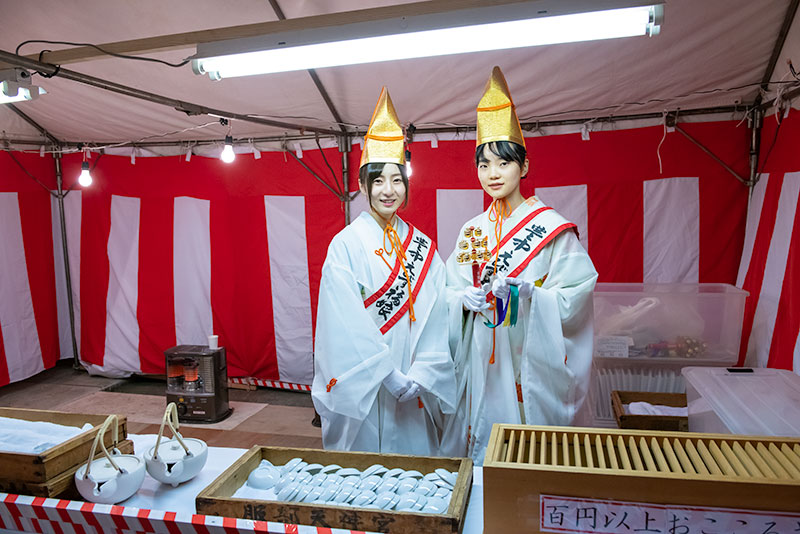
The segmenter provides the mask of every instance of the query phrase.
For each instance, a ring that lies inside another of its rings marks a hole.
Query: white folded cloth
[[[688,417],[688,407],[677,407],[661,405],[654,405],[650,403],[641,401],[636,401],[624,406],[626,413],[632,415],[650,415],[677,416]]]
[[[4,417],[0,417],[0,452],[27,453],[34,454],[42,452],[68,440],[85,431],[90,429],[94,426],[86,422],[83,427],[69,426],[39,421],[31,421]]]

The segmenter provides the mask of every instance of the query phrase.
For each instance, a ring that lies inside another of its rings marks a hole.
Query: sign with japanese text
[[[576,498],[546,495],[540,495],[540,527],[541,532],[596,534],[788,534],[800,532],[800,513],[747,510],[698,506],[666,505],[618,501]]]

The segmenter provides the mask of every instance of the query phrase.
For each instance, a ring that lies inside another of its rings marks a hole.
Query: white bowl
[[[363,507],[373,502],[376,498],[376,495],[373,491],[365,490],[359,493],[351,502],[353,506],[359,507]]]
[[[435,513],[437,514],[446,512],[448,508],[449,503],[445,500],[437,497],[430,497],[425,505],[421,511],[425,513]]]
[[[282,475],[286,474],[295,470],[296,466],[303,462],[302,458],[297,457],[291,459],[284,465],[280,467],[280,470]]]
[[[400,474],[404,473],[405,471],[404,469],[400,468],[393,468],[386,471],[388,472],[383,473],[383,477],[384,479],[389,478],[398,478]]]
[[[369,475],[361,480],[359,485],[359,489],[373,491],[380,485],[383,479],[379,476],[375,475]]]
[[[418,483],[417,489],[413,490],[424,495],[429,496],[434,495],[438,487],[438,486],[432,482],[428,480],[423,480]]]
[[[336,473],[339,475],[343,477],[352,476],[359,476],[360,478],[361,473],[358,469],[352,468],[342,468]]]
[[[334,473],[342,469],[342,467],[337,464],[329,464],[320,469],[320,473],[330,474]]]
[[[412,478],[406,478],[400,480],[397,486],[394,491],[399,495],[403,495],[412,491],[417,487],[417,483],[416,479]]]
[[[154,445],[143,454],[147,472],[152,477],[162,483],[170,484],[174,487],[195,477],[201,472],[207,460],[208,448],[204,441],[193,438],[183,438],[183,442],[189,450],[188,455],[175,437],[169,440],[160,442],[157,453]]]
[[[380,484],[379,484],[375,490],[378,493],[389,492],[393,491],[399,482],[399,478],[391,477],[389,478],[384,478]]]
[[[291,482],[280,490],[277,495],[277,500],[284,502],[289,502],[298,492],[301,486],[296,482]]]
[[[393,503],[396,499],[397,495],[390,491],[378,493],[374,501],[374,503],[383,509],[390,509]]]
[[[380,464],[374,464],[364,470],[361,476],[366,477],[372,475],[379,475],[387,471],[387,468]]]
[[[423,474],[418,471],[414,470],[408,470],[399,475],[398,476],[399,479],[412,478],[422,478]]]
[[[247,485],[256,489],[266,490],[272,488],[279,482],[280,478],[278,470],[273,467],[258,467],[252,471],[248,477]]]

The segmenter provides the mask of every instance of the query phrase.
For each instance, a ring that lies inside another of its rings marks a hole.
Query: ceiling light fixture
[[[0,70],[0,104],[28,101],[36,99],[42,94],[46,94],[46,91],[40,87],[31,84],[31,75],[25,69],[17,68]]]
[[[365,63],[572,42],[658,34],[663,20],[663,4],[657,1],[615,0],[541,0],[513,1],[486,6],[477,1],[460,3],[475,6],[458,10],[446,10],[446,2],[438,1],[408,5],[427,12],[421,14],[355,22],[342,22],[342,16],[334,17],[333,24],[325,25],[322,17],[310,17],[315,25],[259,36],[198,45],[192,64],[196,74],[207,74],[213,79]],[[368,14],[379,10],[352,12],[368,20]]]
[[[233,149],[233,140],[231,135],[227,135],[225,138],[225,145],[220,155],[221,160],[226,163],[232,163],[235,159],[236,155]]]
[[[83,152],[83,161],[81,165],[81,171],[78,180],[79,184],[84,187],[87,187],[91,185],[93,181],[90,171],[90,167],[89,163],[87,159],[87,153],[85,149]]]

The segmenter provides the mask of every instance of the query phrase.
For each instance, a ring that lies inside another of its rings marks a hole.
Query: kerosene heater
[[[179,421],[189,423],[213,423],[221,421],[230,415],[233,409],[229,407],[227,380],[226,351],[224,347],[213,348],[201,345],[181,345],[165,350],[167,381],[167,403],[173,402],[177,405]]]

